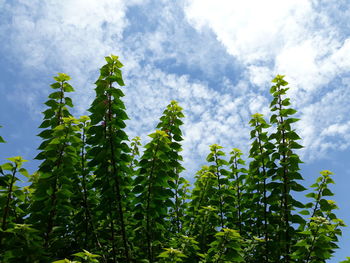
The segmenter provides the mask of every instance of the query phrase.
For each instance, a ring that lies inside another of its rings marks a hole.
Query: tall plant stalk
[[[120,98],[124,96],[123,92],[120,89],[113,86],[116,82],[119,86],[124,86],[120,68],[123,66],[116,56],[105,57],[107,64],[100,69],[100,76],[96,83],[96,97],[89,110],[90,112],[91,125],[88,131],[88,137],[87,141],[91,146],[87,154],[92,157],[89,161],[89,166],[95,168],[100,193],[103,201],[108,202],[111,208],[107,209],[99,204],[99,208],[102,214],[110,215],[100,220],[107,220],[110,228],[113,262],[117,262],[121,257],[124,262],[131,262],[129,250],[128,239],[125,223],[125,194],[128,193],[128,165],[130,157],[129,154],[130,150],[125,142],[129,139],[123,130],[126,126],[124,122],[128,117],[124,111],[125,107]],[[116,247],[117,238],[116,231],[120,233],[122,244],[123,255],[119,254]],[[118,224],[114,224],[116,219],[118,219]],[[95,155],[98,152],[99,156]]]

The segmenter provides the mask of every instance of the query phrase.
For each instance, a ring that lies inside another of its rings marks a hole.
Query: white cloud
[[[203,164],[206,156],[209,152],[209,145],[215,143],[225,146],[228,153],[231,147],[237,147],[245,149],[249,134],[249,129],[245,122],[253,112],[246,106],[246,102],[255,109],[261,108],[261,102],[264,98],[260,97],[256,97],[254,93],[245,94],[245,99],[241,97],[237,98],[231,94],[223,94],[210,87],[205,83],[191,80],[188,76],[184,75],[170,74],[154,67],[148,66],[147,69],[142,71],[137,78],[133,77],[132,81],[125,91],[126,95],[126,103],[128,107],[128,111],[132,117],[128,124],[128,129],[131,136],[141,135],[144,141],[148,141],[145,135],[152,132],[166,105],[173,99],[178,100],[180,105],[184,108],[185,117],[183,130],[184,132],[184,153],[185,166],[188,170],[187,175],[192,176],[195,170],[199,168],[200,164]]]
[[[29,66],[33,65],[52,68],[55,62],[65,69],[72,69],[73,64],[78,68],[84,66],[88,66],[87,70],[91,70],[96,65],[89,65],[90,60],[96,61],[96,57],[100,57],[107,51],[114,50],[111,46],[113,40],[120,40],[122,32],[126,25],[124,17],[126,8],[122,1],[90,1],[74,0],[72,1],[46,1],[42,3],[33,4],[32,2],[14,6],[11,11],[13,16],[11,27],[12,31],[10,38],[12,44],[17,45],[14,47],[23,54],[24,63]],[[100,29],[104,26],[104,30]],[[31,51],[35,52],[33,55]]]
[[[350,129],[350,122],[346,122],[348,123],[340,124],[333,124],[329,126],[325,129],[322,131],[322,135],[330,136],[345,135],[349,133]]]
[[[265,66],[261,66],[252,65],[248,66],[249,78],[250,82],[255,85],[259,87],[260,87],[261,90],[266,88],[271,82],[274,76],[269,68]]]
[[[350,97],[349,84],[347,81],[342,81],[338,87],[328,92],[318,101],[303,108],[301,121],[297,125],[301,135],[304,139],[303,144],[307,147],[304,152],[310,159],[316,159],[322,156],[326,156],[330,150],[346,150],[350,145],[350,138],[349,134],[350,128],[350,123],[348,115],[349,110],[348,99]]]
[[[343,105],[348,113],[350,107],[346,103],[349,97],[344,94],[346,88],[337,88],[335,92],[327,87],[334,79],[347,73],[350,66],[350,39],[344,39],[330,15],[321,8],[319,3],[307,0],[295,1],[280,1],[276,0],[260,1],[251,0],[242,2],[243,1],[223,0],[214,2],[201,0],[186,1],[185,10],[188,21],[199,31],[210,28],[232,56],[242,63],[246,69],[248,78],[252,84],[259,86],[268,90],[268,83],[272,76],[278,73],[286,75],[291,88],[289,94],[292,98],[293,105],[300,110],[302,122],[297,126],[304,137],[303,143],[308,150],[304,151],[306,157],[314,158],[316,156],[321,157],[331,147],[335,148],[338,144],[345,145],[343,140],[349,142],[349,138],[343,134],[331,139],[324,132],[324,136],[319,136],[328,126],[341,127],[342,123],[348,119],[348,114],[339,109],[339,104]],[[324,118],[316,118],[320,112]],[[334,97],[342,93],[341,97]],[[338,100],[338,104],[333,102]]]
[[[97,76],[99,67],[103,62],[103,57],[111,53],[122,54],[118,44],[121,40],[123,31],[128,24],[125,14],[128,6],[138,1],[129,2],[104,0],[100,1],[70,0],[62,1],[24,1],[5,4],[4,9],[12,18],[0,26],[0,32],[7,40],[4,46],[12,60],[21,64],[25,74],[29,74],[30,80],[37,80],[36,74],[53,76],[58,72],[66,72],[73,77],[72,84],[79,87],[73,98],[78,99],[77,108],[80,113],[84,112],[93,95],[93,83]],[[46,93],[42,86],[46,81],[41,81],[32,85],[27,82],[26,87]]]
[[[311,18],[310,14],[312,10],[310,1],[303,0],[297,1],[283,1],[273,0],[261,1],[249,0],[244,2],[236,0],[223,0],[214,2],[209,0],[194,0],[188,1],[185,9],[187,17],[197,30],[203,30],[206,26],[210,28],[214,31],[218,38],[226,47],[229,53],[247,64],[253,63],[259,60],[267,60],[275,54],[276,50],[284,46],[286,41],[293,39],[294,42],[299,40],[305,29],[299,25],[303,25]]]

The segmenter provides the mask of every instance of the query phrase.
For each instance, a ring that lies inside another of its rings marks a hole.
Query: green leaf
[[[48,129],[43,131],[36,136],[38,136],[44,139],[48,139],[52,137],[52,130]]]
[[[52,108],[57,108],[59,104],[57,101],[53,100],[49,100],[44,104]]]
[[[24,176],[28,178],[30,178],[31,177],[26,169],[22,168],[18,170],[20,171],[19,172]]]
[[[54,89],[60,89],[61,88],[61,84],[57,82],[50,85],[50,87]],[[56,92],[60,94],[62,93],[60,92]],[[53,92],[52,94],[54,94]]]
[[[295,191],[299,192],[307,190],[305,187],[300,184],[296,183],[297,182],[292,182],[290,185],[292,190]]]
[[[281,116],[283,116],[287,117],[287,116],[295,114],[297,111],[294,109],[291,108],[287,109],[281,109],[280,112]]]
[[[71,261],[67,259],[62,259],[64,260],[60,260],[52,262],[53,263],[79,263],[76,261]]]
[[[18,167],[22,167],[20,166],[24,163],[22,162],[27,162],[29,161],[24,159],[20,156],[16,156],[16,157],[5,158],[8,160],[16,164],[17,166]]]
[[[2,170],[12,171],[14,168],[13,164],[11,163],[6,163],[2,165],[1,166]]]
[[[113,62],[113,59],[110,57],[105,57],[106,62],[110,64],[114,63]]]
[[[325,188],[322,192],[322,196],[334,196],[334,194],[329,190],[331,189]]]
[[[62,73],[58,73],[58,75],[54,77],[55,80],[59,82],[63,82],[68,81],[71,79],[70,76],[66,75],[68,74]]]
[[[73,102],[72,104],[72,99],[68,97],[65,97],[65,104],[70,107],[74,107]]]
[[[310,212],[307,210],[303,210],[299,212],[300,214],[305,215],[310,215]]]
[[[299,149],[303,148],[303,146],[293,141],[293,142],[290,143],[290,148],[293,149]]]
[[[66,92],[73,92],[74,90],[74,89],[70,84],[66,83],[64,83],[63,86],[63,91]]]

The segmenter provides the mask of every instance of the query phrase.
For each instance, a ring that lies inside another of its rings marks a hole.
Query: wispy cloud
[[[93,94],[91,85],[98,74],[98,68],[103,62],[103,57],[111,53],[121,53],[117,43],[121,41],[123,32],[128,23],[125,14],[128,5],[137,4],[137,0],[126,3],[122,1],[86,1],[74,0],[72,1],[6,1],[2,9],[4,21],[0,28],[2,39],[6,39],[3,47],[11,61],[22,66],[23,74],[30,78],[38,80],[36,84],[28,83],[24,84],[34,89],[40,89],[42,93],[46,91],[42,85],[44,81],[38,75],[52,76],[58,72],[66,72],[73,76],[73,83],[78,87],[75,98],[79,98],[77,105],[81,112],[89,103]]]
[[[298,126],[300,132],[304,138],[303,144],[307,147],[304,153],[306,158],[313,158],[322,157],[328,149],[339,149],[338,145],[349,139],[342,135],[330,137],[325,131],[331,127],[343,127],[348,119],[348,115],[340,105],[344,106],[347,112],[350,108],[346,102],[348,100],[347,85],[342,82],[342,87],[333,85],[334,78],[347,76],[350,62],[349,39],[346,38],[350,30],[341,25],[339,19],[328,8],[324,8],[322,1],[279,1],[275,0],[263,1],[221,1],[217,2],[197,0],[193,1],[187,1],[185,9],[188,21],[200,32],[204,28],[210,28],[232,56],[238,60],[244,65],[251,83],[263,87],[267,87],[271,76],[277,73],[286,74],[291,86],[291,95],[296,106],[300,111],[301,122]],[[340,6],[347,3],[331,1],[340,9],[349,10]],[[315,114],[321,115],[323,118],[316,118]]]

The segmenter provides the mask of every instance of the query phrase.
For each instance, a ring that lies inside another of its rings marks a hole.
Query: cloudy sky
[[[53,82],[52,77],[58,72],[64,72],[70,75],[76,91],[72,96],[75,106],[74,115],[84,115],[94,95],[93,84],[98,76],[98,70],[104,63],[104,56],[112,53],[118,55],[124,64],[123,73],[126,84],[125,99],[129,116],[128,129],[130,137],[139,135],[147,142],[147,134],[152,132],[165,106],[173,99],[178,100],[185,112],[184,140],[185,176],[191,178],[196,170],[202,165],[210,144],[217,143],[225,147],[227,152],[233,147],[238,147],[247,153],[249,144],[249,119],[251,114],[258,112],[268,115],[270,80],[277,74],[284,74],[290,85],[289,94],[301,120],[296,126],[305,147],[300,153],[305,163],[301,168],[307,184],[311,184],[321,170],[328,169],[334,172],[337,185],[333,187],[340,208],[338,215],[350,225],[349,202],[350,171],[348,167],[350,150],[350,3],[345,0],[284,0],[247,0],[243,1],[229,0],[160,0],[156,1],[140,0],[45,0],[0,0],[0,126],[0,133],[8,143],[0,148],[0,158],[18,155],[30,160],[35,156],[39,140],[36,136],[44,108],[42,104],[50,92],[49,85]],[[346,247],[350,247],[350,228],[344,230],[341,247],[332,262],[338,262],[348,254]],[[33,172],[37,164],[33,161],[26,167]]]

